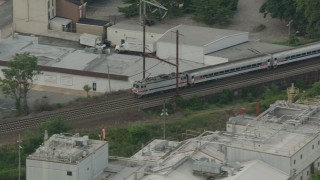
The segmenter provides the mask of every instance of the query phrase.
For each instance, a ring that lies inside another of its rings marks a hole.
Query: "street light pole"
[[[163,104],[163,107],[161,115],[162,116],[164,117],[164,121],[163,134],[163,138],[165,141],[166,137],[165,133],[166,123],[166,116],[168,116],[167,110],[165,106],[165,101]]]

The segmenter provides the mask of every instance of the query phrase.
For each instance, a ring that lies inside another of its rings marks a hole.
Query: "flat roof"
[[[214,52],[206,55],[206,56],[210,56],[226,58],[230,61],[237,61],[237,60],[253,58],[255,57],[262,56],[279,52],[286,50],[293,49],[292,47],[281,45],[266,43],[261,42],[257,41],[250,41],[229,47],[225,49]]]
[[[27,159],[31,160],[48,161],[53,162],[57,162],[69,164],[77,164],[88,157],[90,154],[94,153],[98,149],[105,145],[107,143],[106,141],[94,140],[89,139],[88,136],[79,137],[81,136],[78,133],[72,136],[63,134],[54,134],[47,140],[33,153],[28,156]]]
[[[248,34],[248,32],[244,32],[232,30],[220,29],[204,27],[195,26],[183,25],[179,25],[177,26],[172,28],[167,31],[158,41],[168,42],[175,43],[176,39],[175,37],[176,35],[174,34],[176,30],[179,30],[179,32],[182,36],[181,35],[180,41],[181,43],[186,44],[198,46],[203,46],[215,41],[216,41],[227,36],[229,36],[246,33]]]
[[[140,25],[133,24],[117,23],[117,24],[110,26],[109,29],[121,29],[134,31],[138,31],[142,32],[143,31],[143,27]],[[146,26],[146,32],[154,33],[163,34],[168,30],[164,28],[161,28],[153,26]]]
[[[105,26],[110,25],[110,21],[99,20],[95,19],[84,18],[80,18],[78,22],[78,23],[85,24],[94,25],[101,26]]]
[[[52,22],[58,23],[62,25],[67,25],[71,23],[73,21],[71,20],[66,18],[60,17],[56,17],[58,16],[55,17],[49,21]]]
[[[245,130],[241,131],[240,133],[236,132],[237,137],[233,138],[231,134],[223,136],[229,142],[229,146],[236,147],[278,155],[290,157],[306,144],[311,141],[313,136],[320,133],[319,126],[320,116],[320,112],[318,112],[319,105],[305,105],[290,103],[283,101],[278,101],[267,110],[256,118],[250,118],[239,116],[236,118],[230,118],[229,123],[243,126]]]

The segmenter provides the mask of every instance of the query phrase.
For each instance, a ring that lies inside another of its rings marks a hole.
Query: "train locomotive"
[[[227,77],[235,76],[240,74],[267,69],[275,68],[279,66],[320,56],[320,43],[316,43],[318,44],[314,44],[296,48],[272,54],[259,56],[254,58],[240,60],[233,62],[222,63],[222,64],[200,68],[179,73],[178,84],[179,84],[179,88],[184,87],[192,86],[209,81],[215,80]],[[155,77],[150,77],[143,80],[134,82],[132,90],[133,94],[139,98],[149,95],[170,90],[176,88],[176,81],[175,72],[170,74],[165,74],[159,75]]]

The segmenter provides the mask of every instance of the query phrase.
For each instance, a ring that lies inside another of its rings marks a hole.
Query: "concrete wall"
[[[130,30],[116,28],[112,26],[107,28],[107,38],[110,42],[111,40],[111,44],[118,45],[121,43],[121,39],[126,39],[126,37],[133,38],[134,38],[142,42],[143,40],[143,30],[141,26],[141,30],[138,31]],[[154,33],[146,32],[146,42],[149,43],[156,43],[157,41],[163,34]]]
[[[243,33],[227,36],[208,44],[204,46],[204,54],[212,53],[213,52],[223,49],[239,44],[246,42],[249,40],[249,34],[250,33],[247,32]]]
[[[55,180],[59,179],[68,180],[77,180],[79,179],[77,166],[72,164],[61,163],[46,161],[42,161],[27,159],[26,162],[26,180],[45,180],[43,179],[50,180]],[[72,172],[72,176],[67,176],[67,171],[71,171]]]
[[[88,77],[84,76],[77,75],[73,75],[61,73],[49,72],[44,71],[43,74],[37,76],[34,80],[34,84],[41,86],[46,86],[59,88],[63,88],[73,90],[83,91],[83,86],[88,84],[91,88],[93,85],[93,83],[96,83],[96,90],[95,92],[104,93],[109,91],[109,83],[107,78]],[[117,91],[123,89],[128,89],[132,87],[132,83],[128,81],[115,80],[111,79],[110,80],[111,90],[113,91]],[[94,92],[92,89],[91,91]]]
[[[81,34],[82,33],[86,33],[95,35],[99,36],[103,38],[105,38],[106,34],[106,30],[104,29],[107,29],[103,26],[100,26],[84,24],[76,23],[76,32]]]
[[[16,32],[19,32],[31,34],[39,34],[44,33],[47,31],[48,27],[48,5],[46,0],[23,0],[25,1],[17,0],[13,0],[13,27]]]
[[[203,48],[198,46],[193,46],[182,44],[180,44],[179,49],[179,58],[185,60],[187,60],[200,63],[204,63],[204,59]],[[166,58],[175,59],[176,57],[176,44],[172,43],[158,41],[156,45],[157,52],[157,56],[163,59],[168,59]]]
[[[12,36],[12,23],[8,24],[1,29],[0,30],[0,39],[4,39],[10,36],[11,34]]]
[[[73,3],[66,0],[56,0],[56,15],[62,17],[67,18],[72,20],[72,30],[75,31],[76,29],[76,24],[79,20],[81,17],[85,17],[86,9],[85,6],[82,6],[81,9],[81,16],[80,14],[79,5]]]
[[[73,41],[77,41],[78,42],[80,38],[80,34],[78,33],[67,32],[61,31],[47,30],[47,32],[45,33],[41,33],[40,35],[51,37],[62,39]]]
[[[294,168],[296,178],[300,180],[301,176],[303,180],[306,180],[310,178],[311,172],[311,168],[312,164],[315,168],[319,168],[319,166],[316,167],[318,164],[320,156],[320,137],[319,135],[315,137],[313,137],[313,138],[310,142],[306,144],[302,144],[303,147],[291,157],[291,164],[292,174],[290,175],[294,175],[293,170]],[[296,147],[299,148],[301,147]]]
[[[228,161],[233,162],[239,161],[239,162],[255,160],[258,159],[266,163],[279,169],[288,174],[290,174],[290,158],[288,157],[272,154],[265,153],[263,152],[259,152],[258,147],[258,143],[257,146],[257,150],[254,151],[250,150],[232,147],[227,147],[227,153]]]

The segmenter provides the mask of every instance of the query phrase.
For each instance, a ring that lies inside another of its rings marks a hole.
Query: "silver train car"
[[[134,82],[132,90],[133,94],[139,98],[150,95],[151,94],[162,92],[176,88],[176,73],[173,73],[169,74],[162,74],[154,77],[150,77],[145,79],[141,81],[136,81]],[[179,84],[179,88],[188,86],[187,85],[187,77],[185,73],[179,73],[178,84]]]
[[[275,68],[287,64],[305,60],[316,57],[320,57],[320,43],[317,43],[296,48],[268,55],[264,55],[257,57],[249,59],[245,59],[232,62],[223,63],[218,65],[210,66],[184,72],[179,74],[179,87],[193,86],[202,83],[213,80],[234,76],[254,71],[259,71],[261,70]],[[156,77],[148,78],[144,80],[134,82],[132,91],[137,97],[141,97],[152,94],[176,88],[175,73],[165,75],[160,75]]]

